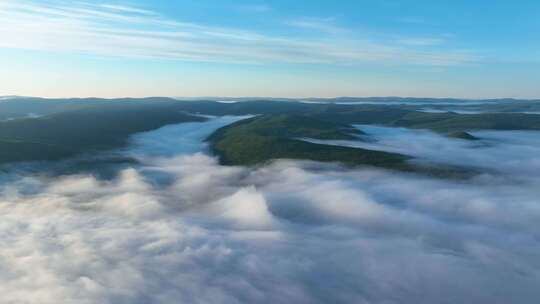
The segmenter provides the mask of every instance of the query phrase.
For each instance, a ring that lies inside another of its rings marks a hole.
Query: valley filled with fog
[[[540,0],[503,1],[366,0],[362,1],[206,0],[0,0],[0,304],[540,304]]]
[[[208,120],[169,124],[158,129],[131,135],[127,145],[78,158],[98,157],[102,160],[128,158],[130,162],[104,164],[110,172],[106,177],[87,171],[48,175],[46,170],[31,171],[32,164],[10,165],[0,173],[0,236],[4,245],[0,252],[0,303],[393,303],[532,303],[540,297],[540,237],[538,226],[540,219],[540,130],[478,130],[469,132],[480,139],[472,141],[448,137],[432,131],[394,126],[355,124],[371,140],[302,138],[303,141],[404,154],[415,158],[411,161],[473,168],[479,173],[468,179],[443,178],[370,166],[344,166],[338,163],[280,159],[253,166],[225,166],[210,152],[207,138],[217,129],[254,116],[206,116]],[[38,165],[51,168],[69,160],[55,160]]]

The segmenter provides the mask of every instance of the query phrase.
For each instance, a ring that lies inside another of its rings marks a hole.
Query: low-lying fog
[[[470,109],[455,108],[424,108],[416,109],[416,111],[428,113],[449,113],[464,114],[468,114],[475,115],[473,114],[496,113],[511,113],[532,114],[540,114],[540,112],[536,111],[531,111],[520,109],[515,108],[508,111],[504,111],[480,108]]]
[[[540,131],[473,131],[467,132],[480,140],[468,140],[451,138],[426,130],[366,125],[356,125],[354,126],[368,135],[355,140],[327,140],[305,139],[303,140],[316,143],[360,148],[405,154],[415,157],[417,161],[426,161],[434,163],[481,168],[503,173],[509,178],[519,175],[533,176],[540,171]]]
[[[18,119],[28,119],[44,117],[41,115],[33,113],[28,113],[24,115],[10,117],[2,118],[1,117],[0,122],[11,121]]]
[[[225,117],[202,123],[181,124],[134,136],[130,147],[120,153],[136,157],[141,163],[122,170],[116,179],[106,181],[87,174],[53,177],[4,173],[0,178],[0,238],[4,244],[0,250],[0,303],[7,303],[427,303],[536,303],[540,297],[540,153],[540,133],[520,132],[478,132],[479,142],[450,139],[425,131],[359,126],[379,141],[371,143],[354,142],[363,147],[406,153],[426,160],[486,168],[495,171],[466,181],[448,181],[373,169],[344,170],[337,165],[295,161],[281,161],[255,169],[221,166],[208,153],[202,140],[214,130],[241,118]]]

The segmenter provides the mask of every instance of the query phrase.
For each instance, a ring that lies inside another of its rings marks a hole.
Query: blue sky
[[[487,98],[505,97],[540,98],[540,2],[531,0],[514,1],[504,0],[439,0],[348,0],[334,1],[300,0],[247,1],[239,0],[145,1],[141,0],[71,1],[2,0],[0,8],[0,95],[24,95],[53,97],[188,96],[264,96],[287,97],[378,96],[413,96]]]

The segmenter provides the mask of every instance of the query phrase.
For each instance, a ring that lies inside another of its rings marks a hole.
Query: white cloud
[[[6,245],[0,249],[0,302],[5,303],[268,303],[436,303],[443,299],[453,303],[473,302],[478,303],[506,302],[535,303],[540,295],[537,286],[540,275],[540,251],[537,228],[540,216],[537,161],[539,142],[533,137],[512,134],[513,141],[496,140],[492,149],[481,149],[459,144],[462,153],[500,160],[486,163],[496,167],[513,155],[520,161],[501,166],[504,176],[488,175],[464,182],[440,180],[373,169],[344,169],[335,165],[283,160],[260,168],[223,167],[213,158],[201,153],[206,147],[200,142],[208,133],[234,119],[224,118],[202,123],[176,125],[137,135],[127,153],[138,158],[143,164],[123,169],[114,180],[101,180],[89,175],[54,177],[31,175],[19,177],[3,171],[0,176],[0,237]],[[432,144],[438,141],[443,147],[447,145],[441,137],[419,137],[417,151],[437,152]],[[531,168],[530,174],[520,175],[516,168]],[[521,149],[515,154],[516,145],[538,147]],[[481,159],[471,155],[462,162]],[[448,148],[439,152],[447,156]]]
[[[421,160],[452,165],[464,165],[474,167],[506,172],[512,171],[513,176],[526,175],[540,170],[540,162],[536,161],[537,155],[540,151],[540,131],[474,131],[468,132],[483,140],[479,141],[472,141],[450,138],[443,135],[426,130],[413,130],[404,128],[362,125],[356,125],[359,129],[370,135],[376,142],[368,142],[361,140],[345,141],[331,141],[307,139],[312,142],[347,146],[405,154],[413,156]],[[411,147],[411,141],[417,144]],[[504,143],[504,148],[501,148],[501,143]]]
[[[273,223],[273,217],[269,211],[266,200],[256,189],[252,186],[247,188],[242,188],[231,196],[218,201],[214,203],[210,206],[210,209],[214,209],[218,216],[221,217],[230,222],[235,226],[246,228],[261,229],[271,227]]]
[[[408,38],[404,39],[399,39],[398,42],[399,43],[407,45],[420,46],[430,46],[443,44],[446,40],[439,38]]]
[[[311,30],[319,31],[330,34],[344,34],[350,32],[347,29],[336,25],[334,18],[301,18],[286,22],[286,24],[295,27]]]
[[[126,6],[110,4],[102,4],[98,6],[100,7],[111,10],[112,11],[118,11],[126,13],[132,13],[146,15],[155,15],[155,12],[148,10]]]
[[[0,47],[20,49],[28,49],[110,56],[196,61],[254,64],[281,63],[304,63],[355,64],[365,62],[382,62],[392,64],[449,65],[463,64],[477,60],[477,56],[461,51],[420,51],[411,46],[392,43],[377,43],[370,40],[330,37],[311,38],[300,36],[273,36],[248,30],[215,27],[178,21],[164,17],[153,11],[131,7],[106,4],[99,5],[66,3],[62,4],[42,4],[38,2],[10,1],[3,4],[0,8],[1,36]],[[328,32],[343,31],[331,24],[311,19],[293,21],[295,25]]]

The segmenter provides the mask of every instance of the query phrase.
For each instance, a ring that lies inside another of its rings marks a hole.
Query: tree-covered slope
[[[429,129],[440,132],[449,132],[473,130],[540,130],[540,115],[536,115],[519,113],[496,113],[474,114],[438,113],[427,113],[415,112],[406,115],[396,121],[392,122],[392,125],[403,127]]]
[[[475,174],[473,170],[448,166],[407,162],[412,158],[405,155],[393,153],[356,148],[312,143],[304,141],[298,138],[335,139],[351,139],[363,134],[348,125],[320,120],[305,116],[280,114],[282,115],[265,115],[243,120],[217,130],[207,138],[212,152],[217,155],[221,163],[225,165],[245,165],[249,166],[263,164],[269,161],[279,159],[292,159],[309,160],[325,162],[337,162],[353,166],[370,166],[447,178],[465,178]]]
[[[280,114],[305,116],[328,122],[347,124],[374,124],[390,126],[432,130],[444,134],[474,130],[540,130],[540,115],[521,113],[493,113],[463,114],[451,112],[439,113],[434,113],[418,111],[422,106],[371,104],[345,105],[337,104],[305,104],[301,102],[256,100],[227,104],[209,101],[183,102],[177,106],[186,112],[213,115],[242,115],[251,114],[255,115]],[[519,104],[535,105],[535,102]]]
[[[262,115],[254,119],[233,125],[223,130],[235,130],[227,136],[226,145],[215,146],[216,153],[229,163],[254,163],[276,158],[302,158],[328,161],[333,160],[351,163],[373,163],[359,156],[360,149],[337,147],[330,148],[312,143],[307,143],[297,139],[303,137],[326,139],[349,139],[360,132],[351,128],[350,124],[371,124],[432,130],[453,137],[470,140],[476,139],[466,131],[487,129],[502,130],[540,130],[540,115],[517,113],[487,113],[483,114],[431,113],[416,111],[421,106],[407,105],[363,104],[345,105],[329,103],[311,104],[292,101],[254,100],[235,103],[222,103],[214,101],[179,101],[174,99],[157,97],[137,99],[57,99],[21,98],[0,101],[0,163],[21,160],[57,159],[83,152],[120,146],[130,134],[151,130],[172,123],[202,120],[194,114],[213,115]],[[509,100],[504,105],[514,111],[523,104],[532,107],[538,103],[522,101],[518,105]],[[30,114],[45,115],[37,118],[25,119]],[[488,106],[495,106],[499,103],[493,102]],[[224,135],[217,131],[215,136]],[[250,147],[251,151],[240,147]],[[233,146],[238,148],[224,149]],[[212,142],[218,142],[213,137]]]
[[[348,106],[333,105],[319,111],[313,111],[309,113],[314,117],[322,120],[335,121],[351,124],[375,124],[391,126],[433,130],[437,132],[446,133],[459,131],[478,130],[540,130],[540,115],[520,113],[493,113],[471,114],[461,114],[449,112],[443,113],[431,113],[409,110],[405,107],[393,106]]]
[[[369,165],[387,167],[399,167],[408,157],[398,154],[345,147],[309,143],[296,138],[306,137],[322,139],[350,139],[362,133],[347,125],[318,120],[304,116],[292,115],[265,115],[241,121],[220,129],[214,133],[208,138],[212,151],[216,153],[223,164],[234,165],[253,165],[266,162],[275,159],[303,159],[308,160],[340,162],[353,165]]]
[[[192,121],[200,121],[204,118],[186,114],[176,110],[172,111],[165,105],[155,104],[133,104],[129,105],[117,104],[110,104],[98,106],[85,107],[76,110],[57,113],[38,118],[22,119],[0,122],[0,163],[19,161],[50,160],[60,159],[80,153],[86,153],[94,150],[111,148],[121,146],[131,134],[152,130],[168,124]]]
[[[498,102],[502,100],[485,101],[483,105],[467,105],[468,101],[451,99],[385,98],[370,98],[364,99],[352,98],[343,98],[315,104],[290,101],[268,100],[250,100],[233,103],[222,103],[208,100],[186,101],[181,101],[169,98],[154,97],[137,99],[98,99],[94,98],[80,99],[53,99],[21,98],[14,100],[0,102],[0,120],[11,117],[23,117],[30,113],[41,115],[58,113],[94,107],[106,108],[123,107],[157,107],[171,111],[180,111],[193,114],[213,115],[217,116],[226,115],[241,115],[292,114],[311,117],[331,122],[349,124],[376,124],[403,127],[429,129],[444,133],[483,129],[512,130],[540,130],[540,115],[510,112],[521,110],[526,111],[532,111],[540,108],[540,101],[503,100],[504,104]],[[437,107],[437,102],[461,102],[460,107],[473,107],[473,109],[504,109],[505,113],[461,114],[452,112],[438,113],[433,113],[417,111],[426,106],[422,102],[427,101],[435,102],[428,107]],[[374,102],[370,104],[340,104],[330,103],[334,101],[339,102],[348,100],[367,101]],[[397,102],[405,100],[410,104],[384,104],[384,102]],[[416,100],[419,104],[413,105]]]

